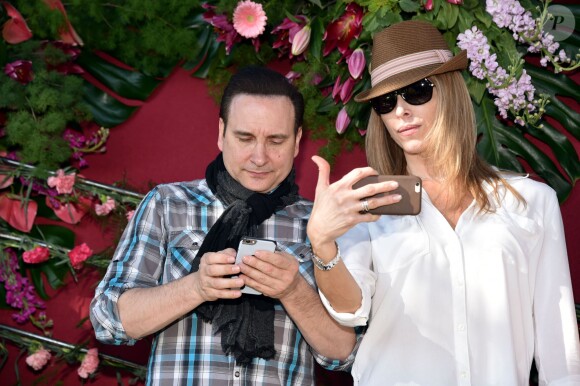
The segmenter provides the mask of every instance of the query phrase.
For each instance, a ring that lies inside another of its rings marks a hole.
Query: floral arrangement
[[[288,68],[287,78],[298,87],[306,99],[305,124],[310,137],[326,141],[320,153],[332,162],[342,150],[363,145],[371,105],[355,103],[352,96],[371,85],[367,70],[373,33],[402,20],[417,19],[433,23],[443,34],[453,51],[466,50],[471,64],[464,74],[478,117],[479,153],[491,163],[501,168],[523,171],[525,163],[556,190],[563,202],[580,176],[579,156],[567,135],[550,124],[557,120],[571,137],[580,140],[580,114],[559,98],[580,99],[578,86],[566,74],[580,67],[578,35],[557,41],[547,26],[555,24],[549,1],[521,0],[337,0],[325,3],[319,0],[185,0],[168,4],[153,0],[49,0],[35,1],[14,0],[0,2],[1,48],[0,105],[0,305],[13,309],[16,323],[30,322],[48,338],[51,334],[52,321],[45,311],[46,283],[54,288],[64,285],[66,276],[76,278],[80,270],[107,266],[110,253],[93,251],[89,245],[75,243],[74,232],[60,224],[75,225],[89,217],[102,220],[103,225],[122,230],[142,196],[119,185],[109,186],[85,179],[80,172],[89,166],[85,154],[105,152],[107,140],[116,126],[128,119],[177,66],[206,81],[217,100],[233,71],[241,65],[279,62]],[[57,348],[34,344],[26,363],[39,372],[46,365]],[[82,379],[94,374],[99,353],[82,348],[85,360],[77,372]],[[578,20],[580,7],[570,5],[565,8]],[[17,343],[23,340],[12,332],[2,336]],[[548,147],[557,158],[555,164],[541,148]],[[52,225],[39,225],[40,218],[52,221]],[[40,340],[27,336],[28,343]]]

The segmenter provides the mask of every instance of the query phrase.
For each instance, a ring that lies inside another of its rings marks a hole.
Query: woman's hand
[[[367,185],[357,189],[351,188],[355,183],[365,177],[378,174],[375,170],[369,167],[353,169],[339,180],[331,184],[329,183],[330,167],[327,161],[318,156],[313,156],[312,159],[318,167],[319,171],[318,180],[315,192],[315,199],[313,208],[307,228],[308,236],[315,250],[319,247],[328,246],[333,243],[336,239],[358,223],[365,222],[372,222],[378,220],[381,216],[364,212],[363,199],[379,193],[386,193],[398,188],[398,182],[390,181]],[[399,201],[400,197],[393,195],[384,195],[383,197],[367,198],[368,210],[379,206],[391,204]]]

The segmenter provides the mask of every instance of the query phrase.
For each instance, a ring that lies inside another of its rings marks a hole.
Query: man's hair
[[[303,123],[304,105],[304,100],[302,94],[292,85],[288,79],[281,74],[277,72],[264,67],[256,66],[248,66],[242,68],[232,76],[227,86],[225,87],[220,106],[220,116],[223,120],[226,128],[230,106],[235,96],[243,94],[258,96],[283,96],[289,98],[294,108],[294,132],[296,133]]]

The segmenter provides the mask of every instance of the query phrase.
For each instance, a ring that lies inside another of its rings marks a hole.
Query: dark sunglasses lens
[[[392,93],[381,95],[372,99],[371,102],[373,108],[379,115],[386,114],[390,112],[395,108],[397,100],[396,98],[396,94]]]
[[[402,93],[404,96],[405,101],[412,105],[420,105],[428,102],[431,100],[433,91],[433,84],[426,79],[417,82],[412,84],[406,87]]]

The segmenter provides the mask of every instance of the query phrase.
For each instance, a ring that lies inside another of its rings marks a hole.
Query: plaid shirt
[[[167,184],[156,187],[144,198],[124,232],[107,272],[97,289],[91,305],[91,318],[98,340],[110,344],[134,344],[135,340],[128,337],[121,323],[116,303],[124,291],[137,287],[153,287],[176,280],[190,273],[192,263],[205,236],[224,210],[222,203],[214,196],[203,179],[191,182]],[[148,366],[147,385],[264,385],[314,385],[314,359],[324,367],[331,370],[346,370],[352,361],[353,355],[346,362],[334,361],[322,356],[310,348],[279,302],[275,306],[275,357],[270,360],[255,358],[249,366],[239,366],[232,356],[224,354],[221,347],[221,334],[212,334],[212,326],[198,319],[193,311],[156,333]],[[276,239],[279,249],[292,255],[300,262],[300,272],[309,284],[315,288],[314,276],[309,247],[306,243],[306,225],[312,206],[312,202],[302,199],[275,214],[258,227],[258,237]]]

